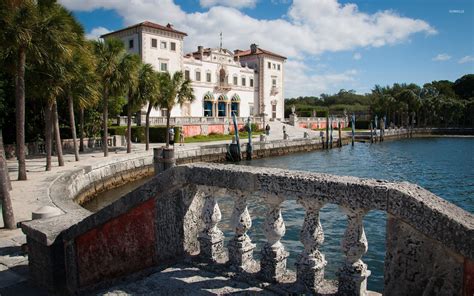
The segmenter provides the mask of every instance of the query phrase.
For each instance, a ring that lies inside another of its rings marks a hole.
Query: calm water
[[[321,151],[243,162],[244,165],[260,166],[328,173],[339,175],[350,175],[359,177],[383,179],[394,181],[407,181],[418,184],[447,200],[474,214],[474,138],[423,138],[388,142],[373,145],[360,143],[356,143],[355,147],[347,146],[327,151]],[[385,253],[385,231],[386,215],[379,211],[372,211],[365,217],[364,223],[370,250],[362,258],[372,272],[368,282],[369,289],[379,291],[383,290],[383,265]],[[322,249],[328,263],[326,267],[326,278],[335,278],[337,269],[342,265],[343,255],[340,244],[346,225],[346,216],[334,205],[326,205],[321,212],[321,222],[324,230],[325,240]],[[282,212],[286,227],[286,235],[281,239],[289,253],[288,268],[295,270],[294,263],[297,255],[304,249],[299,240],[299,233],[304,219],[304,209],[294,201],[285,201],[282,205]],[[258,252],[265,240],[260,226],[265,216],[266,208],[256,196],[249,201],[249,210],[253,224],[248,233],[257,247],[255,255],[258,259]],[[232,230],[228,228],[233,205],[230,199],[223,198],[219,203],[223,218],[219,225],[226,235],[226,241],[232,237]],[[92,210],[96,210],[141,184],[137,183],[107,193],[107,202],[92,202],[86,207]]]

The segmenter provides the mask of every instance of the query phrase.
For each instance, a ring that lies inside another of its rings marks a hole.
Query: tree
[[[9,191],[11,190],[11,184],[9,183],[8,170],[5,157],[3,142],[2,130],[0,128],[0,199],[2,202],[2,212],[3,216],[4,224],[7,229],[12,229],[16,228],[13,210]]]
[[[123,73],[120,69],[124,67],[124,59],[123,58],[126,54],[123,42],[121,40],[114,38],[109,38],[104,41],[94,41],[94,50],[97,61],[97,65],[96,72],[100,81],[100,87],[102,99],[102,109],[103,127],[102,144],[105,158],[108,156],[108,147],[107,143],[108,135],[108,106],[110,97],[120,95],[123,90]]]
[[[141,68],[139,74],[138,85],[140,100],[142,102],[147,102],[148,104],[146,115],[146,126],[145,130],[146,150],[149,151],[149,130],[150,124],[149,119],[152,108],[159,108],[159,96],[160,94],[158,73],[153,70],[153,66],[150,64],[144,64]]]
[[[458,96],[462,99],[467,100],[470,98],[474,98],[474,74],[467,74],[469,75],[465,75],[458,79],[454,82],[453,89],[457,96]]]
[[[139,75],[139,69],[141,65],[140,58],[138,55],[133,54],[126,54],[123,58],[121,63],[123,66],[121,70],[123,74],[124,86],[128,93],[127,98],[127,153],[131,153],[131,129],[132,113],[137,111],[141,108],[143,104],[140,99],[138,87]]]
[[[180,70],[171,76],[168,72],[160,73],[160,88],[161,94],[159,98],[159,105],[163,108],[167,108],[167,118],[166,125],[167,129],[166,136],[166,148],[169,148],[169,138],[170,118],[173,107],[177,104],[181,105],[187,102],[191,102],[195,99],[191,85],[191,81],[189,79],[185,79],[183,74]]]

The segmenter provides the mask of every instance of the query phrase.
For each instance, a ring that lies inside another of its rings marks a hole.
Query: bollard
[[[266,135],[262,134],[260,136],[260,142],[266,142]]]
[[[174,149],[170,148],[163,148],[163,159],[162,157],[163,165],[163,170],[166,170],[176,166],[176,160],[174,156]]]

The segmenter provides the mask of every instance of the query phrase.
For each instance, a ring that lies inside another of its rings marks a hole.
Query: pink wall
[[[208,126],[208,134],[213,133],[220,134],[224,134],[224,125],[222,124],[213,124]]]
[[[202,134],[201,133],[201,125],[186,125],[182,127],[182,128],[184,132],[184,136],[186,137],[190,137],[198,135]]]

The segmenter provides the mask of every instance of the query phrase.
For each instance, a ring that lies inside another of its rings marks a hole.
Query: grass
[[[186,143],[207,142],[214,141],[231,140],[233,136],[233,134],[223,135],[225,134],[212,134],[212,133],[208,135],[198,135],[191,137],[187,137],[184,142]],[[248,133],[246,132],[239,132],[239,135],[240,139],[247,138],[248,138]],[[251,135],[259,135],[263,133],[263,131],[256,131],[251,133],[253,134]]]

